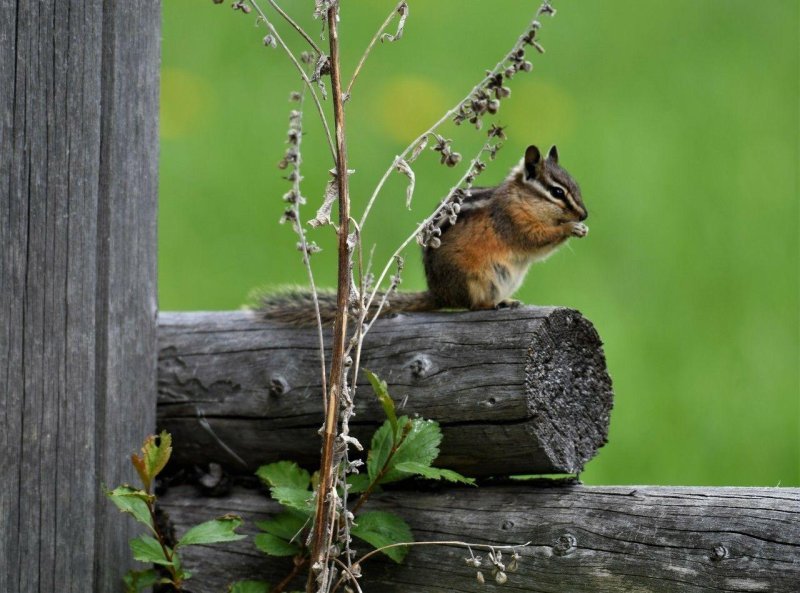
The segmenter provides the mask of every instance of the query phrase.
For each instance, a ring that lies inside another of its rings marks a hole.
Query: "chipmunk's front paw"
[[[571,234],[576,237],[580,238],[584,237],[588,234],[589,230],[588,226],[581,222],[571,222]]]
[[[504,299],[496,304],[495,307],[496,310],[507,309],[515,309],[521,307],[521,301],[514,299]]]

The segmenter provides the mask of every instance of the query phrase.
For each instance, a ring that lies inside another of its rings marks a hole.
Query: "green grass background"
[[[591,233],[532,270],[517,297],[528,303],[563,305],[580,309],[599,328],[616,392],[609,443],[582,476],[588,483],[800,486],[800,325],[798,175],[799,2],[776,0],[756,6],[749,0],[580,0],[560,0],[555,19],[544,17],[540,38],[547,54],[533,56],[534,72],[514,79],[511,93],[497,117],[511,136],[481,180],[486,185],[499,182],[529,144],[558,145],[563,165],[581,182]],[[164,0],[161,136],[159,291],[162,310],[237,309],[253,287],[306,282],[292,231],[278,223],[287,186],[276,166],[284,149],[289,91],[299,88],[297,75],[280,52],[261,46],[264,29],[254,27],[254,18],[204,0]],[[356,85],[347,112],[354,212],[360,213],[371,190],[395,154],[462,97],[507,50],[531,19],[538,1],[410,0],[411,13],[401,42],[377,46]],[[393,177],[365,229],[365,245],[375,244],[375,260],[382,263],[419,220],[426,216],[461,172],[440,167],[431,152],[415,166],[418,182],[414,210],[404,209],[404,179]],[[347,74],[394,2],[346,0],[342,9],[341,40]],[[303,150],[307,219],[319,202],[331,162],[313,111],[309,108]],[[326,250],[313,260],[320,285],[335,285],[335,250],[329,229],[311,234]],[[467,158],[475,152],[484,134],[450,126],[444,132]],[[404,289],[423,289],[424,279],[416,247],[407,253]],[[320,25],[309,17],[312,1],[282,3],[316,36]],[[276,17],[276,24],[297,49],[297,38]]]

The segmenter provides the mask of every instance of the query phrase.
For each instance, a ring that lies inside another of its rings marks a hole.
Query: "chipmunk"
[[[557,148],[553,145],[544,159],[536,145],[526,149],[523,159],[497,187],[472,189],[462,201],[454,225],[446,221],[442,226],[437,247],[429,245],[422,248],[428,291],[392,294],[382,312],[413,312],[455,308],[476,310],[518,306],[519,302],[509,299],[522,283],[531,264],[546,258],[570,237],[585,237],[589,229],[583,222],[588,216],[578,185],[560,165]],[[262,300],[261,310],[266,317],[297,323],[309,323],[315,320],[310,292],[301,290],[294,290],[275,295],[269,295]],[[319,295],[323,322],[332,322],[335,310],[335,293],[325,292]]]

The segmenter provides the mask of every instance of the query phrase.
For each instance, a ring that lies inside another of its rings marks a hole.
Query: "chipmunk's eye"
[[[565,192],[559,187],[555,186],[551,186],[550,188],[550,192],[553,197],[557,199],[561,199],[565,198]]]

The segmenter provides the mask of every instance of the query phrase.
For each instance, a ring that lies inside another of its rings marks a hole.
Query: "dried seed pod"
[[[231,5],[234,10],[241,10],[245,14],[249,14],[252,10],[250,6],[245,3],[244,0],[238,0]]]

